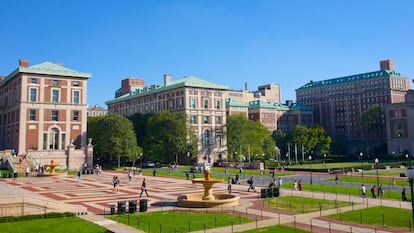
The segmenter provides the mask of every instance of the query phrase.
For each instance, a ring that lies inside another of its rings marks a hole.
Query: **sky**
[[[17,68],[19,59],[28,59],[30,66],[49,61],[63,63],[65,67],[78,71],[92,73],[88,83],[88,105],[98,104],[106,108],[105,102],[114,99],[114,93],[121,85],[121,80],[131,77],[144,78],[146,85],[162,84],[164,74],[170,74],[174,80],[191,75],[234,89],[244,89],[246,81],[250,91],[256,90],[259,85],[274,83],[280,84],[282,101],[296,100],[295,90],[312,80],[317,81],[379,70],[379,60],[394,59],[396,71],[414,79],[414,0],[336,0],[332,1],[315,0],[146,0],[20,0],[16,1],[1,1],[0,40],[0,75],[6,76]]]

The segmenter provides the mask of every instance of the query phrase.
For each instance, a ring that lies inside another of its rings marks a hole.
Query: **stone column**
[[[88,138],[88,142],[86,152],[86,158],[85,160],[88,165],[88,168],[93,168],[94,164],[93,166],[93,148],[94,146],[92,144],[92,138]]]

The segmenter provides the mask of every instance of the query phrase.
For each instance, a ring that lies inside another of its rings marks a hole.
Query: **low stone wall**
[[[86,215],[88,210],[84,207],[79,205],[71,205],[54,201],[44,200],[27,196],[22,196],[20,197],[2,197],[0,200],[0,217],[9,216],[17,216],[37,214],[43,214],[53,212],[70,212],[74,213],[78,215]]]

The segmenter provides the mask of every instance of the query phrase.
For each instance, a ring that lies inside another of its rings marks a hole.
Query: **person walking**
[[[376,199],[376,185],[372,185],[374,186],[370,189],[371,193],[373,199]]]
[[[299,191],[302,191],[302,181],[300,180],[299,179],[298,184]]]
[[[253,190],[255,193],[256,191],[254,184],[254,176],[251,176],[249,180],[247,182],[249,185],[249,187],[247,191],[250,192],[250,190]]]
[[[230,176],[228,178],[228,184],[227,188],[229,195],[232,191],[232,182]]]
[[[403,190],[401,194],[402,194],[402,201],[407,201],[406,193],[406,189],[404,187]]]
[[[366,196],[366,188],[364,184],[362,184],[361,187],[361,194],[364,199]]]
[[[297,182],[298,181],[294,180],[293,187],[296,192],[297,189]]]
[[[383,199],[384,195],[384,190],[382,184],[380,184],[380,186],[378,188],[378,195],[380,199]]]
[[[147,194],[146,183],[146,178],[143,178],[143,180],[141,185],[141,189],[140,198],[142,195],[144,191],[146,195],[148,197],[149,197],[148,192]]]

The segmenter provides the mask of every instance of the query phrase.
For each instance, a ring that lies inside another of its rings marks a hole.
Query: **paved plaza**
[[[143,177],[147,179],[147,189],[149,197],[144,194],[142,198],[148,200],[148,211],[157,211],[178,208],[175,203],[180,195],[204,192],[201,185],[193,186],[190,180],[171,177],[159,176],[140,175],[133,176],[130,183],[126,172],[116,171],[104,171],[101,175],[91,174],[82,176],[82,181],[75,176],[28,177],[24,178],[0,179],[0,197],[7,197],[19,195],[29,195],[71,205],[81,205],[87,209],[88,214],[82,217],[88,220],[104,226],[111,231],[120,233],[137,232],[141,231],[105,219],[102,215],[109,214],[111,205],[115,205],[120,201],[139,200],[140,188]],[[279,224],[285,224],[299,227],[316,232],[405,232],[398,229],[384,228],[333,221],[322,217],[326,214],[337,213],[338,209],[327,210],[320,212],[294,215],[266,209],[263,202],[265,200],[260,198],[260,187],[257,187],[258,192],[247,192],[247,184],[233,185],[233,193],[240,195],[240,204],[234,208],[227,208],[227,211],[257,219],[257,222],[207,230],[207,232],[234,232]],[[293,191],[289,188],[283,188],[280,195],[299,195],[316,198],[349,201],[357,203],[351,207],[340,208],[342,212],[353,209],[360,209],[368,206],[383,205],[411,209],[410,203],[397,201],[364,199],[352,196]],[[213,185],[213,193],[227,193],[227,182]],[[113,192],[112,177],[117,175],[120,180],[120,187],[118,192]],[[192,209],[192,211],[205,211],[205,209]],[[208,211],[219,211],[221,210],[208,209]],[[261,177],[257,177],[259,184]]]

